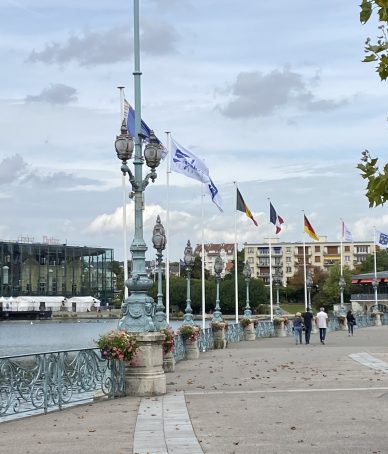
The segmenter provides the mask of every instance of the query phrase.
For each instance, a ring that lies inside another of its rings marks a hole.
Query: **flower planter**
[[[284,321],[281,321],[275,324],[274,325],[275,336],[278,337],[286,337],[286,332],[285,328]]]
[[[172,351],[169,352],[164,354],[163,357],[163,369],[165,373],[172,372],[176,371],[175,370],[175,359]]]
[[[219,323],[219,325],[215,330],[214,326],[212,329],[213,333],[214,346],[214,349],[221,349],[226,348],[225,329],[225,324],[223,324]]]
[[[253,322],[248,325],[244,327],[244,337],[245,341],[253,341],[256,339],[256,335]]]
[[[199,354],[198,341],[187,338],[188,339],[184,339],[185,348],[186,352],[186,359],[189,360],[194,360],[199,358]]]

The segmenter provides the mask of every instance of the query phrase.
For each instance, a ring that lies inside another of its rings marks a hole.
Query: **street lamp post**
[[[183,321],[183,324],[188,325],[194,325],[194,321],[192,313],[190,294],[191,273],[195,260],[195,258],[193,254],[193,250],[190,243],[190,240],[188,240],[184,252],[184,262],[186,267],[187,277],[186,275],[187,285],[187,295],[185,313]]]
[[[135,117],[135,137],[133,138],[129,135],[125,118],[122,123],[120,135],[116,137],[115,146],[118,158],[122,161],[121,171],[124,175],[128,175],[132,190],[131,196],[134,200],[134,237],[130,249],[132,256],[132,270],[131,277],[127,280],[126,285],[130,292],[130,296],[123,301],[121,311],[121,317],[118,328],[131,332],[140,332],[154,331],[155,327],[152,318],[153,299],[147,293],[152,285],[152,281],[148,277],[145,266],[145,253],[147,249],[143,236],[143,217],[144,201],[143,194],[150,180],[154,182],[157,176],[155,169],[159,166],[161,155],[161,146],[151,130],[149,141],[145,148],[143,157],[142,148],[141,119],[140,53],[139,36],[139,0],[134,0],[134,73]],[[127,162],[131,157],[135,148],[134,163],[134,173],[128,167]],[[151,170],[143,180],[142,171],[144,160]]]
[[[346,286],[346,283],[344,277],[341,275],[339,279],[339,283],[338,283],[340,290],[340,315],[344,316],[345,315],[344,296],[344,290]]]
[[[249,302],[249,288],[251,277],[252,270],[248,262],[248,261],[244,264],[243,273],[245,279],[246,285],[246,305],[244,309],[244,317],[249,318],[252,316],[252,313]]]
[[[308,273],[306,279],[306,285],[308,293],[308,305],[307,309],[311,309],[311,290],[313,285],[313,281],[312,277],[310,273]]]
[[[378,295],[377,291],[378,287],[378,280],[375,278],[373,278],[372,281],[372,285],[374,292],[375,302],[373,306],[372,307],[372,311],[373,313],[377,313],[379,311],[378,304]]]
[[[221,273],[223,270],[223,262],[220,256],[218,255],[215,259],[214,269],[216,278],[216,304],[215,309],[213,313],[212,320],[212,322],[223,322],[223,320],[220,306],[219,287],[220,282],[221,278]]]
[[[165,230],[161,222],[160,217],[158,214],[155,226],[154,226],[152,239],[153,245],[157,252],[156,257],[157,266],[158,286],[157,301],[156,310],[155,314],[153,318],[154,324],[157,330],[163,329],[167,327],[166,314],[164,310],[165,308],[163,301],[162,278],[162,261],[163,255],[162,251],[165,249],[167,241],[166,239]]]
[[[279,288],[281,281],[281,277],[278,272],[277,274],[276,272],[275,277],[276,296],[276,302],[275,315],[277,316],[281,316],[282,310],[281,312],[279,297]]]

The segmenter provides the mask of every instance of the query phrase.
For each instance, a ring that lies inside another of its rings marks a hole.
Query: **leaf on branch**
[[[377,60],[377,57],[374,55],[369,55],[365,57],[362,61],[363,62],[372,62]]]
[[[360,21],[363,25],[364,24],[370,19],[372,12],[372,2],[369,0],[363,0],[361,6],[360,4],[361,9],[360,16]]]

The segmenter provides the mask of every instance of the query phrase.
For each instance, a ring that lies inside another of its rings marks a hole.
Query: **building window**
[[[254,248],[250,248],[252,247],[248,248],[248,253],[254,253]]]
[[[345,252],[350,252],[350,246],[345,246],[344,248]]]
[[[253,257],[249,257],[248,259],[248,263],[252,264],[253,262],[254,264],[254,258]]]
[[[345,255],[344,257],[344,261],[347,263],[348,263],[352,260],[350,260],[350,256]]]
[[[286,253],[291,253],[291,247],[286,247]]]
[[[291,257],[286,257],[286,262],[289,263],[291,262]]]
[[[292,272],[292,268],[289,266],[287,266],[286,269],[286,273],[291,273]]]
[[[321,261],[321,257],[319,256],[315,256],[315,263],[319,263]]]
[[[357,246],[356,248],[356,252],[359,253],[367,253],[368,251],[368,246]]]
[[[39,282],[39,285],[38,292],[40,295],[44,295],[46,292],[46,283],[44,282]]]
[[[320,252],[320,246],[315,246],[315,252]]]

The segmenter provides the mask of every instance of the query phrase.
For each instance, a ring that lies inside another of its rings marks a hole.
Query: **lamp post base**
[[[130,396],[147,397],[166,394],[166,379],[163,367],[163,360],[162,345],[165,335],[156,331],[155,333],[141,333],[136,336],[139,345],[139,349],[133,361],[126,368],[125,377],[126,395]]]

